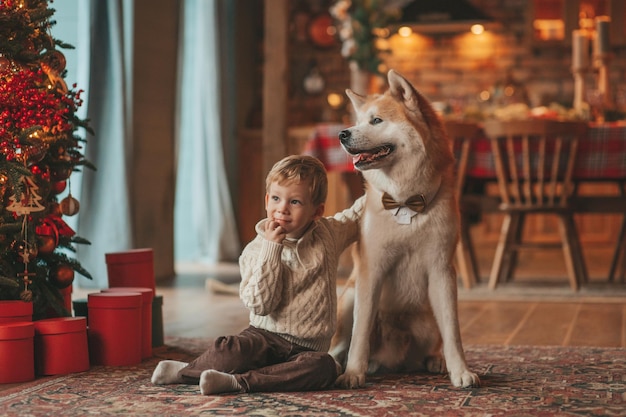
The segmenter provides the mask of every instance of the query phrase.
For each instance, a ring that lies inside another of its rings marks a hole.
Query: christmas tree
[[[73,47],[52,37],[50,30],[54,23],[51,19],[54,13],[47,0],[0,0],[0,202],[0,300],[16,300],[33,301],[33,319],[68,315],[60,290],[72,284],[75,271],[90,279],[89,274],[71,254],[75,251],[74,244],[88,244],[88,241],[76,235],[63,219],[64,215],[70,216],[78,213],[79,203],[71,194],[70,177],[82,167],[95,168],[81,153],[85,141],[77,133],[79,129],[85,129],[91,133],[87,121],[79,118],[76,113],[82,102],[80,97],[82,90],[69,89],[64,81],[67,71],[65,57],[60,50]],[[60,196],[67,187],[70,193],[60,201]]]

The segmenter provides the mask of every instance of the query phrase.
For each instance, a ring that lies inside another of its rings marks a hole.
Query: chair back
[[[459,201],[461,196],[465,180],[469,156],[471,141],[477,137],[480,132],[480,127],[477,123],[464,121],[446,120],[444,126],[453,148],[453,151],[456,157],[456,184],[455,186],[457,201]]]
[[[503,121],[491,120],[484,123],[484,130],[491,143],[498,183],[503,209],[534,210],[558,209],[567,207],[569,197],[572,192],[572,175],[579,138],[585,136],[587,129],[587,123],[580,121],[564,121],[537,119]]]

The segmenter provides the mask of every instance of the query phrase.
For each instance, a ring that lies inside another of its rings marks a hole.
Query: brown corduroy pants
[[[211,369],[232,374],[243,388],[243,392],[262,392],[307,391],[320,390],[332,387],[338,375],[335,361],[328,353],[313,351],[290,342],[276,334],[250,326],[237,335],[218,337],[206,351],[178,373],[188,383],[198,384],[202,371]]]

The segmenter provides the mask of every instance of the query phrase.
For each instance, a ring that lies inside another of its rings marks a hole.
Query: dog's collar
[[[388,193],[384,192],[381,201],[384,208],[392,213],[399,224],[409,224],[412,218],[418,213],[422,213],[435,198],[441,186],[441,177],[439,176],[436,182],[436,187],[434,187],[433,191],[427,194],[420,193],[410,197],[404,202],[396,202]]]

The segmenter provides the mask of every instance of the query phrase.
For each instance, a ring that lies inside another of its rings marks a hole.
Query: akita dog
[[[353,252],[357,252],[353,271],[346,290],[339,299],[338,326],[330,352],[346,369],[337,381],[338,386],[353,388],[364,386],[366,373],[378,370],[448,372],[453,385],[460,387],[479,386],[479,377],[468,369],[462,346],[457,311],[457,277],[453,262],[460,226],[459,212],[454,190],[454,157],[444,127],[429,103],[405,78],[392,70],[388,72],[389,90],[383,95],[360,96],[350,90],[346,91],[356,111],[356,125],[340,132],[341,145],[353,158],[355,167],[362,172],[366,182],[366,201],[361,226],[361,237]]]

